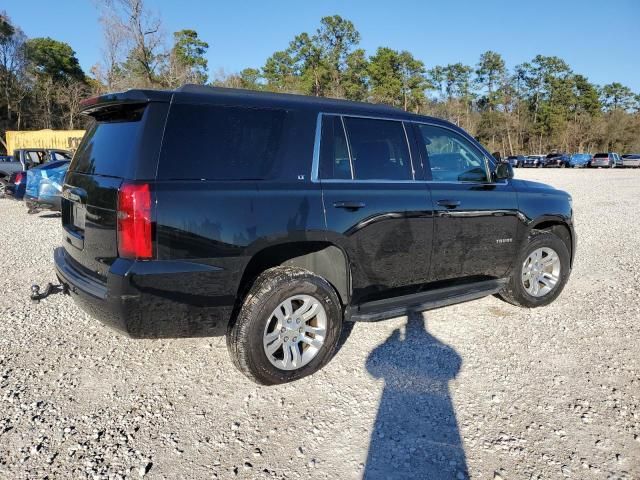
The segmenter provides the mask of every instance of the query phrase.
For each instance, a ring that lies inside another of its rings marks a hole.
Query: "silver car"
[[[614,168],[622,165],[622,160],[618,154],[613,152],[609,152],[607,153],[597,153],[593,158],[591,164],[592,167],[603,167]]]
[[[624,154],[626,155],[622,155],[622,165],[623,167],[627,167],[640,168],[640,154]]]

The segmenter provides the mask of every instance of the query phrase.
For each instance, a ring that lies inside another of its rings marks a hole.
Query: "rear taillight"
[[[136,259],[148,259],[152,257],[152,223],[151,192],[148,184],[123,183],[118,192],[117,231],[118,251],[120,257]]]
[[[20,173],[17,173],[15,177],[14,184],[17,185],[22,181],[23,177],[23,173],[19,172]]]

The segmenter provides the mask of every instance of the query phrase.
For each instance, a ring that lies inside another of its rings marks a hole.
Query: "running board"
[[[407,315],[413,312],[419,312],[433,309],[477,299],[497,293],[504,287],[509,279],[488,280],[462,285],[451,286],[393,298],[363,303],[348,309],[344,320],[356,322],[373,322]]]

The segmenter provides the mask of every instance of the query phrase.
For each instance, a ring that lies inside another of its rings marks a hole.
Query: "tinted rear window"
[[[95,121],[87,131],[74,157],[69,169],[73,172],[124,178],[131,178],[135,165],[136,160],[135,156],[137,151],[143,124],[142,117],[142,109],[136,116],[125,116],[123,121],[114,116],[111,121]]]
[[[282,137],[286,111],[278,110],[222,106],[173,104],[170,111],[157,178],[162,180],[173,179],[247,180],[268,178],[274,169]]]
[[[596,158],[608,158],[608,153],[598,153],[593,157]]]

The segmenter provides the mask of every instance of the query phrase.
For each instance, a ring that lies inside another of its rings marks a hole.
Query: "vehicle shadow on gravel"
[[[456,376],[462,364],[461,358],[454,350],[428,333],[422,313],[413,313],[408,316],[407,323],[403,328],[396,329],[385,342],[374,350],[367,359],[367,369],[372,376],[384,379],[385,384],[370,442],[364,477],[366,479],[410,478],[433,479],[467,479],[468,475],[465,456],[453,405],[449,393],[448,382]]]

